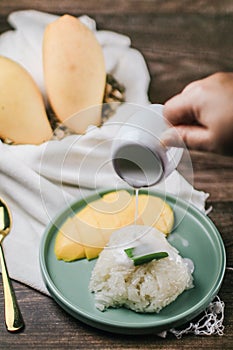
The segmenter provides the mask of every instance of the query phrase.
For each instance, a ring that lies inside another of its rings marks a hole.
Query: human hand
[[[216,73],[201,80],[195,81],[186,86],[182,92],[166,102],[164,108],[164,116],[175,128],[168,129],[163,136],[162,141],[166,146],[181,146],[185,144],[188,148],[193,149],[202,150],[219,153],[233,154],[233,73]]]

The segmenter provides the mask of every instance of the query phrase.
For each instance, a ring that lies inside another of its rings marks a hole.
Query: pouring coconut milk
[[[112,146],[112,158],[113,166],[118,176],[134,188],[150,187],[160,182],[170,174],[177,167],[182,155],[182,150],[175,148],[165,148],[160,141],[162,133],[167,129],[162,113],[163,105],[151,105],[150,108],[144,108],[132,114],[124,124],[120,128]]]

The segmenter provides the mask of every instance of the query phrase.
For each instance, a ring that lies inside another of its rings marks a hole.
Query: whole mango
[[[39,89],[31,76],[21,65],[10,59],[2,56],[0,56],[0,138],[10,140],[16,144],[39,144],[51,138],[52,132],[47,116],[42,96]]]
[[[101,122],[101,106],[104,94],[106,77],[106,73],[103,53],[101,47],[92,31],[78,19],[69,15],[64,15],[47,26],[45,30],[43,44],[43,59],[45,86],[50,103],[58,119],[77,133],[84,133],[89,125],[99,125]]]

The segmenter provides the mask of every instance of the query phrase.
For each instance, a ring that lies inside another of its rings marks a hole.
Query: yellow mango
[[[52,135],[52,130],[48,121],[44,105],[42,96],[36,84],[28,72],[20,65],[14,61],[0,55],[0,134],[0,138],[10,140],[17,144],[39,144],[50,139]]]
[[[79,212],[74,216],[74,220],[76,227],[76,231],[78,234],[81,244],[84,246],[85,254],[88,260],[92,259],[98,256],[106,244],[107,242],[102,234],[101,230],[98,225],[98,221],[96,219],[96,214],[94,210],[88,204],[84,209]]]
[[[57,259],[67,261],[71,261],[83,258],[85,258],[85,251],[83,245],[80,244],[76,242],[69,238],[67,237],[72,237],[72,232],[76,231],[75,232],[76,239],[77,237],[76,227],[74,221],[70,218],[68,218],[61,227],[56,237],[54,251],[57,258]]]
[[[125,226],[134,224],[136,203],[136,197],[130,195],[127,191],[121,190],[123,191],[112,192],[105,195],[101,198],[88,204],[72,218],[72,225],[76,225],[70,229],[68,237],[72,239],[71,243],[78,242],[84,247],[85,256],[89,259],[96,258],[108,242],[113,231]],[[174,215],[170,206],[164,201],[158,197],[150,195],[139,194],[138,203],[138,217],[137,224],[144,225],[153,226],[162,232],[167,235],[172,229],[174,221]],[[74,255],[72,255],[73,260]]]
[[[106,243],[108,242],[111,235],[115,230],[127,225],[133,224],[135,215],[135,203],[134,199],[128,192],[124,190],[119,190],[121,191],[116,191],[105,194],[102,198],[91,203],[91,207],[95,210],[95,216],[97,221],[98,227],[100,227]]]
[[[99,125],[101,122],[101,106],[104,94],[106,77],[106,73],[103,53],[101,47],[92,31],[78,19],[69,15],[64,15],[47,26],[45,30],[43,44],[43,60],[45,84],[50,103],[57,117],[69,127],[78,133],[84,133],[90,124]],[[97,107],[89,109],[87,108],[99,105]]]
[[[117,209],[120,210],[131,201],[131,197],[130,193],[124,190],[118,190],[120,191],[115,191],[104,194],[102,198],[102,201],[98,201],[100,202],[107,203],[111,203],[111,206],[114,202],[117,206]]]
[[[158,197],[150,195],[141,194],[139,197],[138,206],[138,210],[139,216],[142,221],[144,225],[152,226],[156,228],[162,232],[167,235],[171,232],[174,222],[174,214],[172,209],[165,201]]]

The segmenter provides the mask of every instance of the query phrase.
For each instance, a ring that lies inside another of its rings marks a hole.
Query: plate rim
[[[148,322],[143,321],[136,324],[128,322],[126,323],[114,320],[110,322],[92,315],[92,314],[77,307],[62,294],[50,276],[47,267],[45,256],[46,243],[51,240],[54,234],[54,223],[67,213],[70,207],[76,206],[84,200],[91,201],[95,199],[97,195],[102,195],[109,192],[122,190],[120,189],[103,189],[96,192],[83,198],[74,200],[68,207],[62,209],[52,220],[46,228],[40,243],[39,258],[42,276],[48,290],[53,299],[64,309],[73,316],[78,319],[97,328],[98,328],[108,331],[108,328],[117,333],[121,333],[118,329],[124,327],[128,332],[123,332],[129,334],[131,330],[135,330],[138,332],[139,327],[143,331],[160,328],[168,329],[164,326],[172,324],[180,325],[192,319],[205,309],[217,294],[221,286],[225,274],[226,264],[226,255],[225,246],[220,233],[215,225],[208,216],[207,216],[199,209],[192,204],[171,194],[166,193],[166,195],[160,191],[154,190],[141,190],[141,193],[146,193],[163,198],[169,198],[170,201],[177,203],[183,207],[188,208],[193,216],[193,212],[204,219],[205,223],[210,227],[217,239],[219,251],[221,252],[221,264],[219,264],[218,275],[213,286],[205,296],[196,304],[187,310],[178,315],[174,315],[167,320],[152,321]],[[133,193],[133,190],[124,188],[122,189]],[[192,313],[192,317],[187,317]],[[183,320],[179,324],[179,320]],[[86,322],[87,319],[90,322]]]

